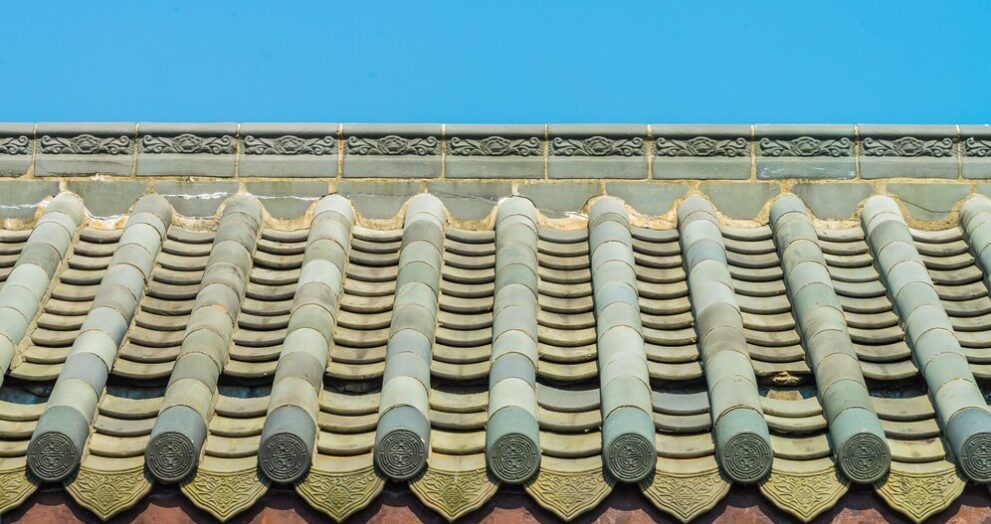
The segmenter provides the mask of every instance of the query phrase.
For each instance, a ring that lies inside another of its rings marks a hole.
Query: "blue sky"
[[[991,123],[991,1],[772,1],[658,2],[581,1],[341,2],[266,1],[229,2],[119,1],[96,2],[32,1],[6,2],[0,9],[6,19],[0,40],[0,121],[83,121],[92,120],[223,121],[508,122],[684,122],[717,123],[858,122]]]

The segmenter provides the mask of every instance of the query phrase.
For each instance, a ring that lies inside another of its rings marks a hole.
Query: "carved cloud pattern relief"
[[[318,137],[301,137],[289,135],[277,137],[258,137],[250,135],[243,137],[244,153],[250,155],[316,155],[337,154],[337,143],[334,137],[330,136]]]

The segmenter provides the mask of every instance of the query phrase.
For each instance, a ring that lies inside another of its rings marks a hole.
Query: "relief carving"
[[[26,474],[26,467],[22,467],[16,469],[0,471],[0,515],[18,506],[32,494],[37,490],[37,482]]]
[[[762,138],[758,143],[758,151],[760,155],[774,157],[814,157],[818,156],[837,157],[853,156],[853,141],[847,138],[829,139],[818,139],[807,135],[793,139],[780,139]]]
[[[642,155],[644,151],[644,140],[638,137],[628,138],[618,138],[614,139],[601,136],[595,136],[582,139],[557,137],[551,141],[551,155],[558,156],[621,156],[628,157]]]
[[[195,154],[199,153],[212,154],[233,154],[235,150],[235,140],[233,136],[227,135],[216,137],[202,137],[187,133],[175,137],[143,136],[141,140],[141,152],[153,154],[169,153],[182,154]]]
[[[449,521],[453,521],[479,508],[495,494],[499,485],[489,477],[486,468],[466,471],[447,471],[428,468],[424,474],[410,484],[412,490],[424,504],[436,511]]]
[[[105,521],[133,506],[151,490],[151,483],[145,476],[144,464],[121,471],[102,471],[81,466],[74,479],[66,483],[66,489],[77,503],[91,511]]]
[[[99,154],[118,155],[131,153],[132,140],[129,136],[106,137],[98,137],[87,134],[84,134],[72,137],[54,137],[47,135],[40,137],[40,153],[45,154]]]
[[[906,515],[916,522],[921,522],[947,508],[962,492],[966,483],[958,475],[955,467],[948,463],[945,469],[929,473],[919,473],[903,471],[892,468],[886,478],[875,484],[876,491],[890,506]]]
[[[682,522],[688,522],[711,509],[728,494],[731,484],[723,479],[717,467],[706,471],[693,474],[668,472],[656,470],[654,474],[641,482],[640,487],[646,497],[658,508],[674,516]]]
[[[543,507],[554,513],[564,520],[568,521],[596,507],[611,491],[614,483],[612,479],[606,480],[601,468],[593,470],[577,472],[558,472],[542,469],[525,487],[526,491]]]
[[[267,492],[268,486],[260,479],[255,468],[231,472],[213,472],[207,471],[200,467],[192,478],[182,484],[181,491],[198,507],[209,513],[221,521],[225,521],[250,507]]]
[[[30,138],[26,136],[16,136],[12,137],[0,137],[0,153],[10,155],[21,155],[30,153]]]
[[[452,137],[449,142],[449,153],[454,156],[506,156],[510,155],[523,156],[539,156],[542,152],[541,141],[538,137],[510,139],[498,136],[476,139],[471,139],[456,137]]]
[[[438,154],[440,141],[436,137],[408,138],[395,135],[390,135],[379,138],[349,137],[346,141],[346,153],[356,155],[410,155],[425,156]]]
[[[954,155],[953,138],[931,139],[924,140],[910,136],[896,139],[885,139],[865,138],[862,143],[863,155],[877,157],[920,157],[924,156],[937,157],[948,157]]]
[[[289,135],[272,138],[249,136],[244,137],[243,143],[244,147],[244,153],[250,155],[321,155],[337,153],[337,143],[334,137],[329,136],[321,137],[305,138]]]
[[[823,512],[834,506],[847,491],[849,484],[847,480],[839,476],[833,466],[823,470],[799,473],[774,470],[760,485],[761,492],[778,507],[807,523]]]
[[[984,140],[971,137],[963,141],[964,155],[970,157],[991,157],[991,140]]]
[[[364,508],[380,493],[384,486],[384,480],[377,475],[373,466],[369,466],[360,470],[347,473],[329,473],[312,469],[306,478],[296,486],[297,492],[314,508],[326,514],[336,521],[340,523],[356,512]]]
[[[686,139],[680,139],[658,138],[655,142],[655,155],[669,157],[714,157],[718,156],[731,157],[746,156],[748,152],[747,138],[742,137],[727,139],[715,139],[702,136]]]

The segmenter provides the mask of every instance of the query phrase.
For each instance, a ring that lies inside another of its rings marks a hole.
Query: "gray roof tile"
[[[5,433],[3,453],[22,457],[38,478],[55,480],[95,465],[135,459],[161,481],[173,482],[227,467],[257,466],[268,481],[306,485],[334,464],[361,463],[379,477],[406,480],[454,460],[486,467],[492,478],[508,483],[538,483],[541,472],[596,463],[614,480],[636,482],[673,463],[692,471],[703,461],[738,482],[757,482],[774,469],[832,464],[843,478],[867,484],[884,475],[888,463],[955,461],[968,478],[984,480],[979,452],[990,423],[977,379],[987,378],[987,263],[991,261],[991,201],[975,196],[961,208],[959,227],[907,225],[896,202],[882,196],[866,200],[859,226],[813,220],[803,201],[789,194],[772,202],[767,226],[724,221],[725,188],[719,187],[719,207],[695,194],[679,203],[677,228],[627,212],[627,203],[615,197],[593,199],[587,217],[549,223],[541,207],[524,197],[507,197],[484,224],[449,223],[443,201],[425,194],[406,203],[403,229],[372,220],[343,195],[325,196],[292,224],[272,217],[248,194],[218,200],[222,213],[204,221],[173,220],[169,199],[145,195],[118,227],[87,222],[80,200],[63,194],[51,201],[33,231],[0,232],[0,255],[10,258],[0,301],[13,309],[1,316],[0,359],[11,378],[0,392],[29,381],[58,385],[30,424]],[[0,401],[0,426],[24,410]],[[153,398],[125,401],[140,390]]]

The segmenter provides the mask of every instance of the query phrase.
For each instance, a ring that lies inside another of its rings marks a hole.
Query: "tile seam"
[[[137,175],[138,156],[140,152],[140,122],[136,122],[134,126],[134,144],[132,145],[131,168],[130,177],[136,177]]]
[[[956,123],[955,127],[956,137],[956,151],[958,174],[958,179],[963,180],[963,145],[960,125]]]

